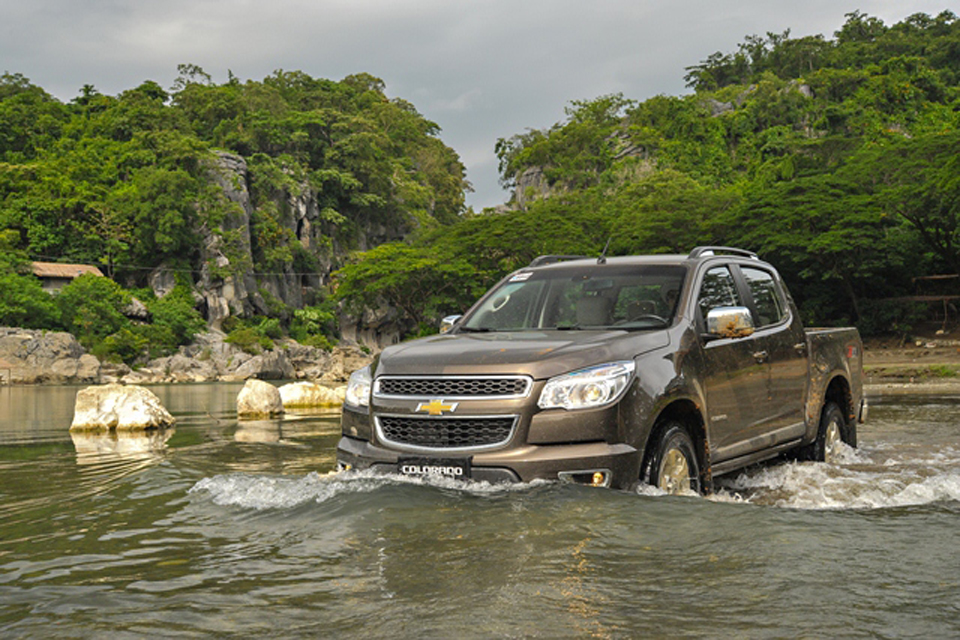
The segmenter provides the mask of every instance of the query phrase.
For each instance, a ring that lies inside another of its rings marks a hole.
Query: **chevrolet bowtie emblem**
[[[419,403],[415,411],[419,413],[427,413],[433,416],[439,416],[447,412],[454,413],[459,403],[446,403],[442,400],[439,399],[433,400],[428,403]]]

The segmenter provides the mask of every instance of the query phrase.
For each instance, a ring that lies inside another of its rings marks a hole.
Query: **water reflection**
[[[131,461],[139,460],[150,463],[158,461],[163,458],[168,442],[175,432],[175,428],[168,428],[133,432],[121,431],[113,431],[106,433],[80,432],[71,432],[70,436],[76,450],[77,465],[102,464],[120,459]]]
[[[237,423],[237,427],[234,433],[234,438],[237,442],[246,443],[280,443],[282,438],[281,420],[277,419],[266,419],[262,420],[243,420]]]

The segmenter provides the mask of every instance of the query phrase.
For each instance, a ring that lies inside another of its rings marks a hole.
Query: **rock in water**
[[[280,386],[279,391],[284,407],[331,407],[343,405],[343,398],[335,390],[310,382],[296,382]]]
[[[277,387],[258,379],[248,379],[238,395],[237,400],[237,411],[238,417],[266,417],[283,414],[284,410],[280,393]]]
[[[88,387],[79,391],[76,397],[74,418],[70,430],[137,430],[172,426],[176,420],[162,405],[157,396],[146,388],[132,385],[108,384],[107,385]]]

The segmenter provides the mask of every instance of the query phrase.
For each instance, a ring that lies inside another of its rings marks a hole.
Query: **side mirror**
[[[451,315],[443,318],[441,321],[439,330],[440,334],[445,334],[449,332],[456,324],[462,317],[462,315]]]
[[[755,329],[750,310],[745,307],[719,307],[709,311],[707,318],[707,333],[709,337],[718,338],[737,338],[746,337],[753,334]]]

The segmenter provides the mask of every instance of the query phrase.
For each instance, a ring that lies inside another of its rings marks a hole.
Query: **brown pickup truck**
[[[867,417],[862,389],[862,343],[855,328],[804,330],[796,307],[775,269],[751,252],[723,247],[699,247],[687,255],[593,258],[545,256],[504,278],[463,316],[446,318],[443,334],[387,347],[370,366],[355,372],[349,381],[337,454],[339,468],[495,482],[525,482],[540,478],[627,489],[646,482],[670,492],[712,491],[713,477],[786,453],[813,460],[832,460],[843,443],[856,447],[856,425]]]

